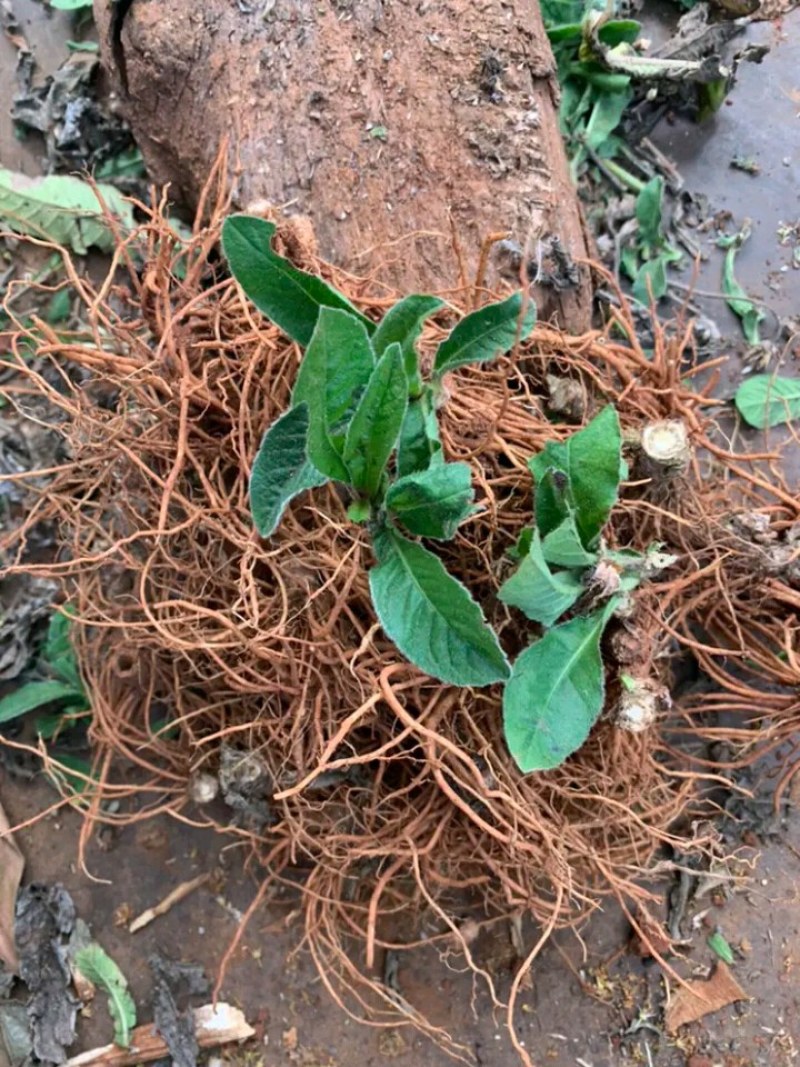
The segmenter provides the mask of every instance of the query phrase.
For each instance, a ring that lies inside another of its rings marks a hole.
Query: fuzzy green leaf
[[[748,378],[739,386],[735,396],[735,404],[741,416],[749,425],[758,429],[765,429],[800,418],[800,379],[759,373]]]
[[[317,470],[308,459],[307,444],[309,419],[307,403],[300,403],[283,414],[266,430],[253,465],[249,488],[251,514],[257,531],[263,537],[269,537],[274,533],[289,502],[305,490],[325,484],[327,478]]]
[[[0,168],[0,228],[8,228],[16,232],[50,240],[59,245],[66,245],[79,255],[86,254],[91,246],[105,252],[113,251],[116,238],[106,219],[95,189],[86,181],[76,177],[64,175],[52,175],[42,178],[33,178]],[[99,184],[97,189],[108,209],[119,220],[119,228],[124,232],[133,228],[134,223],[132,206],[114,186]]]
[[[92,8],[92,0],[49,0],[49,5],[51,8],[63,11],[74,11]]]
[[[129,1048],[131,1031],[135,1028],[137,1015],[135,1003],[128,989],[127,981],[118,966],[97,943],[92,943],[76,952],[75,965],[85,978],[102,988],[109,995],[108,1008],[115,1026],[114,1043],[123,1048]]]
[[[0,700],[0,724],[12,721],[32,710],[54,702],[86,705],[88,701],[83,687],[67,682],[55,681],[35,681],[26,683],[9,693]]]
[[[426,389],[419,398],[410,400],[403,424],[398,445],[397,464],[398,475],[402,476],[427,469],[437,463],[443,462],[441,444],[437,419],[430,394]]]
[[[250,300],[289,337],[304,346],[310,343],[321,307],[342,309],[356,318],[368,333],[375,331],[375,324],[362,315],[345,297],[317,276],[299,270],[272,250],[271,242],[276,230],[275,225],[261,218],[240,214],[226,218],[222,231],[222,245],[232,273]]]
[[[489,361],[510,350],[518,339],[522,342],[531,334],[536,321],[536,306],[529,300],[523,320],[523,295],[518,292],[501,302],[491,304],[464,317],[439,347],[434,360],[434,374],[438,377],[461,366],[472,363]]]
[[[407,530],[420,536],[444,540],[452,539],[460,523],[471,514],[474,495],[471,483],[471,469],[467,463],[447,463],[399,478],[390,488],[386,497],[386,509],[403,524]]]
[[[371,570],[369,578],[373,604],[384,631],[406,658],[428,674],[446,683],[463,686],[485,686],[508,678],[509,665],[494,632],[485,621],[480,608],[463,585],[447,572],[439,559],[421,545],[408,540],[392,530],[385,529],[376,536],[375,547],[379,563]]]
[[[436,297],[422,294],[414,294],[406,297],[393,306],[384,316],[378,326],[372,339],[376,356],[380,357],[389,345],[395,342],[401,344],[405,369],[409,384],[409,390],[412,397],[418,396],[421,389],[418,358],[415,345],[422,330],[424,321],[444,305],[444,301]]]
[[[374,355],[367,332],[360,322],[342,310],[322,307],[297,377],[292,396],[293,405],[307,403],[309,415],[308,442],[308,458],[318,470],[329,477],[344,482],[349,482],[349,473],[342,458],[347,428],[375,367]]]
[[[352,487],[372,498],[377,493],[383,473],[397,442],[408,403],[408,383],[400,344],[395,342],[387,348],[375,367],[348,428],[343,453],[343,458]]]
[[[530,619],[546,627],[552,626],[555,621],[576,602],[583,591],[582,583],[570,572],[552,573],[542,553],[542,541],[536,529],[527,554],[516,571],[500,588],[498,596],[501,601],[519,609]]]
[[[542,551],[544,559],[550,564],[565,567],[581,568],[594,565],[597,561],[597,553],[587,552],[583,547],[575,520],[574,514],[570,513],[562,522],[545,537],[542,543]]]
[[[503,697],[504,732],[510,753],[523,773],[556,768],[585,742],[603,707],[604,679],[600,650],[600,637],[617,601],[610,601],[603,611],[587,617],[578,617],[552,629],[525,650],[516,660]]]
[[[529,467],[538,485],[551,469],[563,472],[567,478],[566,499],[574,515],[583,546],[588,550],[592,549],[617,499],[619,484],[622,476],[621,455],[621,432],[618,416],[613,406],[607,406],[585,427],[562,442],[549,442],[542,451],[529,461]],[[539,498],[537,491],[537,525],[544,536],[562,522],[565,514],[554,525],[550,519],[544,526],[540,525]]]

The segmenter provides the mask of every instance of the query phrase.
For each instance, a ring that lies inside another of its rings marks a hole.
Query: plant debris
[[[75,923],[75,908],[71,897],[60,884],[50,887],[34,884],[22,889],[18,897],[16,921],[16,937],[20,963],[19,972],[30,994],[27,1007],[33,1038],[34,1055],[44,1063],[62,1064],[67,1058],[66,1050],[74,1041],[78,1001],[71,991],[71,973],[67,953],[68,940]]]
[[[674,1033],[683,1025],[700,1020],[705,1016],[735,1002],[750,999],[748,995],[734,978],[725,962],[720,960],[710,978],[706,980],[692,980],[677,988],[665,1012],[665,1027],[669,1033]]]
[[[170,1053],[165,1040],[157,1033],[154,1024],[146,1024],[136,1028],[131,1035],[131,1048],[128,1052],[112,1044],[84,1052],[63,1062],[60,1067],[129,1067],[162,1059]],[[198,1047],[202,1049],[214,1049],[230,1043],[246,1041],[255,1035],[255,1030],[247,1022],[241,1010],[226,1003],[205,1005],[192,1011]]]
[[[17,1001],[0,1001],[0,1062],[3,1062],[3,1052],[8,1062],[8,1067],[26,1067],[31,1061],[33,1048],[26,1005]]]
[[[223,744],[220,750],[219,782],[224,801],[237,813],[237,817],[245,827],[259,831],[272,823],[275,817],[269,799],[274,792],[274,782],[267,766],[256,753],[251,753]]]
[[[83,50],[74,52],[42,85],[34,85],[32,64],[21,65],[18,69],[19,88],[12,103],[11,115],[22,131],[36,131],[44,137],[45,151],[44,169],[46,174],[90,172],[107,165],[114,157],[125,156],[135,148],[131,133],[126,123],[103,104],[96,90],[100,67],[97,55]],[[136,169],[125,177],[142,178],[141,156]],[[127,187],[127,192],[141,192],[140,183]]]
[[[155,1030],[165,1042],[175,1067],[195,1067],[200,1046],[196,1032],[196,1021],[192,1010],[179,1011],[177,1002],[179,998],[204,995],[208,992],[209,984],[201,967],[197,965],[178,963],[157,955],[150,958],[149,963],[155,979],[153,1002],[153,1014]]]
[[[34,658],[43,634],[44,624],[52,609],[52,605],[58,591],[58,585],[51,580],[31,575],[16,575],[4,578],[1,594],[3,613],[0,623],[0,679],[7,680],[16,679],[28,666]]]
[[[23,856],[10,833],[10,826],[2,805],[0,805],[0,960],[7,970],[13,973],[18,970],[19,964],[15,943],[14,920],[17,896],[25,864]]]

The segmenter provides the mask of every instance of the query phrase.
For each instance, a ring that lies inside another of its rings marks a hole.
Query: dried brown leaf
[[[720,961],[709,979],[689,981],[686,985],[679,988],[672,999],[665,1013],[665,1024],[668,1032],[673,1033],[682,1025],[697,1021],[707,1015],[735,1002],[750,999],[748,995],[740,986],[725,963]]]
[[[24,868],[24,859],[10,834],[10,826],[1,804],[0,806],[0,958],[11,972],[16,972],[18,968],[18,960],[14,938],[14,919],[17,894]]]

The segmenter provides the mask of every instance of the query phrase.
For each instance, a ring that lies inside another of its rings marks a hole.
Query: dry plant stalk
[[[798,724],[800,667],[792,587],[765,559],[765,550],[730,525],[733,511],[759,512],[781,538],[798,518],[798,503],[781,479],[778,452],[733,456],[715,425],[711,386],[692,365],[688,331],[658,332],[652,358],[641,351],[624,299],[608,332],[568,338],[542,324],[514,359],[454,375],[442,426],[446,458],[471,462],[483,507],[444,551],[445,563],[482,603],[512,656],[524,642],[517,622],[494,596],[507,568],[506,552],[531,517],[529,455],[575,427],[554,425],[543,413],[547,374],[570,373],[597,403],[612,401],[633,435],[654,420],[682,419],[694,451],[688,467],[662,484],[646,480],[628,485],[610,526],[615,545],[644,549],[656,540],[681,557],[665,580],[639,588],[632,617],[618,625],[605,650],[621,669],[641,678],[669,681],[671,661],[683,651],[695,658],[716,688],[682,701],[669,719],[638,733],[618,729],[611,714],[599,723],[585,746],[555,771],[522,777],[501,740],[500,688],[474,691],[440,685],[403,660],[374,623],[367,586],[368,544],[331,487],[296,501],[272,541],[260,544],[248,514],[247,478],[262,431],[286,405],[301,353],[253,310],[215,262],[219,226],[227,206],[219,174],[210,183],[181,272],[164,206],[138,206],[146,221],[120,240],[113,270],[99,287],[81,277],[62,251],[71,282],[84,303],[91,336],[66,338],[41,321],[36,361],[16,357],[22,383],[10,395],[15,404],[43,397],[61,412],[68,456],[36,499],[16,539],[17,559],[8,569],[57,577],[75,608],[93,712],[92,737],[100,786],[90,790],[84,839],[96,821],[138,820],[163,810],[188,820],[188,781],[199,771],[215,771],[221,743],[259,754],[274,784],[272,825],[260,833],[229,827],[249,842],[264,879],[252,911],[276,882],[301,880],[306,942],[327,988],[346,1011],[377,1026],[410,1022],[463,1058],[469,1054],[370,972],[383,950],[457,944],[489,985],[458,929],[465,901],[491,922],[528,913],[545,931],[580,923],[607,898],[619,898],[630,913],[651,897],[642,880],[659,850],[707,848],[689,821],[701,785],[781,744]],[[390,301],[369,280],[345,276],[320,262],[319,270],[368,314],[380,314]],[[63,544],[58,560],[38,565],[25,559],[25,533],[42,520],[58,522]],[[177,735],[154,734],[149,710],[154,704],[172,714]],[[101,798],[135,796],[136,814],[101,810]],[[707,743],[724,737],[731,750],[729,763],[713,764]],[[415,939],[415,918],[424,912],[438,924],[438,935]],[[542,937],[517,973],[507,1011],[542,942]],[[472,293],[443,294],[468,309]],[[324,771],[332,784],[323,792],[311,786]]]

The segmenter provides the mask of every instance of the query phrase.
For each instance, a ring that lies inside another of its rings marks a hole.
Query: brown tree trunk
[[[196,199],[223,137],[230,136],[237,157],[235,199],[242,208],[260,199],[312,217],[323,256],[360,274],[370,274],[405,291],[443,289],[458,282],[451,232],[457,233],[470,274],[476,270],[481,243],[488,234],[506,230],[510,238],[495,249],[488,271],[519,275],[520,261],[530,261],[540,314],[575,332],[589,326],[590,282],[584,269],[577,276],[550,252],[553,237],[571,257],[587,255],[586,237],[557,124],[558,89],[550,50],[536,0],[113,0],[94,0],[105,61],[152,173],[190,202]]]

